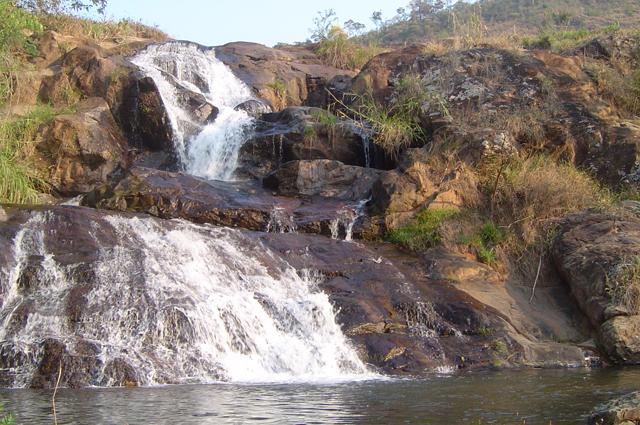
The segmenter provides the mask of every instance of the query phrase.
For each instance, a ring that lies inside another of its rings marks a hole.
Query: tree
[[[379,30],[382,29],[383,23],[382,12],[380,11],[375,11],[370,18],[374,24]]]
[[[412,0],[408,7],[409,7],[411,20],[421,22],[427,19],[431,15],[439,11],[445,7],[444,1],[440,0]]]
[[[365,25],[361,23],[357,22],[354,21],[350,19],[344,23],[344,28],[350,38],[361,34],[361,32],[365,29]]]
[[[323,11],[318,11],[313,21],[314,27],[310,29],[311,33],[311,40],[314,42],[318,42],[322,40],[326,39],[337,18],[336,12],[332,9],[328,9]]]
[[[38,13],[65,13],[90,10],[90,9],[95,8],[102,14],[107,4],[107,0],[19,0],[15,3],[20,7],[27,10]]]

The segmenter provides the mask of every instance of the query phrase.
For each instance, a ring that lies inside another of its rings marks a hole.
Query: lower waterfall
[[[34,359],[15,367],[13,386],[27,386],[32,378],[45,338],[62,342],[71,355],[81,355],[88,345],[94,347],[96,364],[92,385],[114,385],[109,371],[116,364],[126,364],[140,385],[176,383],[307,381],[364,378],[372,376],[342,333],[327,295],[318,288],[318,276],[309,270],[296,271],[283,259],[241,231],[176,221],[109,215],[86,234],[94,240],[95,252],[82,252],[83,263],[60,263],[67,254],[49,251],[50,239],[57,237],[46,223],[59,218],[50,212],[36,212],[15,234],[12,267],[0,270],[3,285],[0,318],[1,355]],[[70,308],[79,288],[83,288],[84,304],[79,312]],[[39,306],[25,320],[18,317],[23,306],[29,302]]]

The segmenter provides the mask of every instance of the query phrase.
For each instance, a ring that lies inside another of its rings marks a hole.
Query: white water
[[[56,218],[49,212],[37,214],[23,226],[14,241],[13,252],[16,263],[11,270],[0,270],[3,281],[2,325],[0,339],[31,358],[38,358],[38,342],[50,337],[64,342],[73,355],[77,339],[93,342],[99,349],[99,358],[103,367],[113,360],[123,359],[134,368],[141,385],[173,383],[201,383],[221,380],[237,382],[265,382],[364,379],[371,376],[337,325],[334,312],[327,295],[317,288],[318,277],[309,271],[297,272],[282,259],[254,240],[235,230],[196,225],[180,221],[163,222],[151,219],[107,217],[117,236],[117,244],[102,247],[95,236],[97,259],[91,265],[94,285],[86,296],[87,302],[78,321],[71,326],[65,308],[70,289],[82,283],[48,251],[46,239],[51,235],[47,222]],[[44,267],[37,272],[37,285],[25,296],[19,288],[19,277],[33,255],[43,256]],[[14,312],[28,298],[39,306],[22,326],[9,325],[15,321]],[[15,386],[27,386],[34,372],[34,365],[24,364],[16,369]],[[86,229],[90,235],[104,231],[104,225]],[[108,377],[98,376],[95,385],[109,385]]]
[[[358,219],[364,215],[364,208],[371,199],[365,199],[360,201],[355,206],[346,206],[337,211],[337,216],[329,224],[332,239],[339,239],[340,235],[340,229],[343,229],[345,236],[345,241],[353,241],[353,229]]]
[[[244,111],[234,109],[237,105],[254,98],[249,87],[236,77],[226,65],[216,58],[214,50],[183,42],[170,42],[165,44],[150,46],[131,60],[153,79],[158,87],[172,126],[175,148],[182,166],[187,173],[214,180],[231,180],[236,169],[239,149],[246,140],[255,121]],[[219,114],[214,122],[202,127],[191,118],[189,112],[183,108],[178,99],[180,90],[176,86],[176,79],[178,84],[204,96],[208,102],[219,108]],[[202,129],[193,137],[189,138],[187,134],[189,129],[194,127]]]

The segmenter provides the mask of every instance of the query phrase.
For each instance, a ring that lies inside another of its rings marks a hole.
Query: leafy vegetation
[[[37,203],[39,193],[46,189],[46,184],[38,170],[37,164],[33,162],[35,146],[34,139],[35,134],[40,125],[52,119],[58,112],[49,105],[39,105],[27,115],[4,120],[0,122],[0,202],[17,203]]]
[[[386,239],[391,242],[399,244],[413,251],[421,251],[438,245],[443,241],[442,230],[442,226],[446,220],[453,218],[458,214],[458,210],[448,209],[426,209],[422,211],[407,225],[391,231],[387,234]]]
[[[484,224],[481,227],[476,233],[469,237],[464,235],[461,238],[461,243],[472,246],[476,251],[477,256],[480,261],[486,264],[491,265],[497,261],[495,250],[497,246],[505,240],[506,236],[504,231],[498,227],[495,223],[489,221]]]
[[[342,69],[356,70],[361,68],[373,57],[379,54],[382,50],[372,43],[365,45],[354,42],[342,28],[338,26],[333,26],[329,31],[325,37],[320,40],[316,52],[325,64]]]

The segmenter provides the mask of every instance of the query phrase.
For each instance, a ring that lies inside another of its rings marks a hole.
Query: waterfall
[[[238,105],[254,98],[250,88],[237,78],[226,65],[216,58],[215,51],[192,43],[180,42],[170,42],[163,44],[150,46],[132,59],[133,63],[140,67],[145,74],[153,79],[158,88],[171,123],[175,147],[180,162],[185,171],[193,175],[214,180],[231,180],[237,163],[239,149],[246,140],[254,124],[253,118],[246,111],[233,109]],[[180,97],[185,90],[204,96],[205,100],[218,108],[219,112],[215,122],[203,125],[195,121],[186,106],[182,104]],[[199,129],[190,137],[193,128]]]
[[[92,385],[110,385],[114,383],[105,371],[111,365],[123,362],[131,367],[141,385],[176,383],[203,383],[215,381],[259,382],[350,379],[368,377],[369,373],[341,331],[328,298],[318,287],[319,276],[310,270],[295,271],[284,259],[261,244],[251,233],[175,220],[162,221],[151,218],[132,218],[110,215],[91,224],[80,252],[62,252],[52,239],[67,220],[51,211],[35,212],[13,238],[13,263],[0,271],[2,280],[0,352],[22,360],[15,368],[13,386],[27,386],[34,373],[42,340],[50,338],[63,342],[71,354],[86,351],[88,345],[95,348],[98,365]],[[83,290],[82,306],[69,317],[79,287]],[[25,319],[19,313],[24,305],[38,305]],[[82,256],[80,263],[60,261],[70,255]]]

